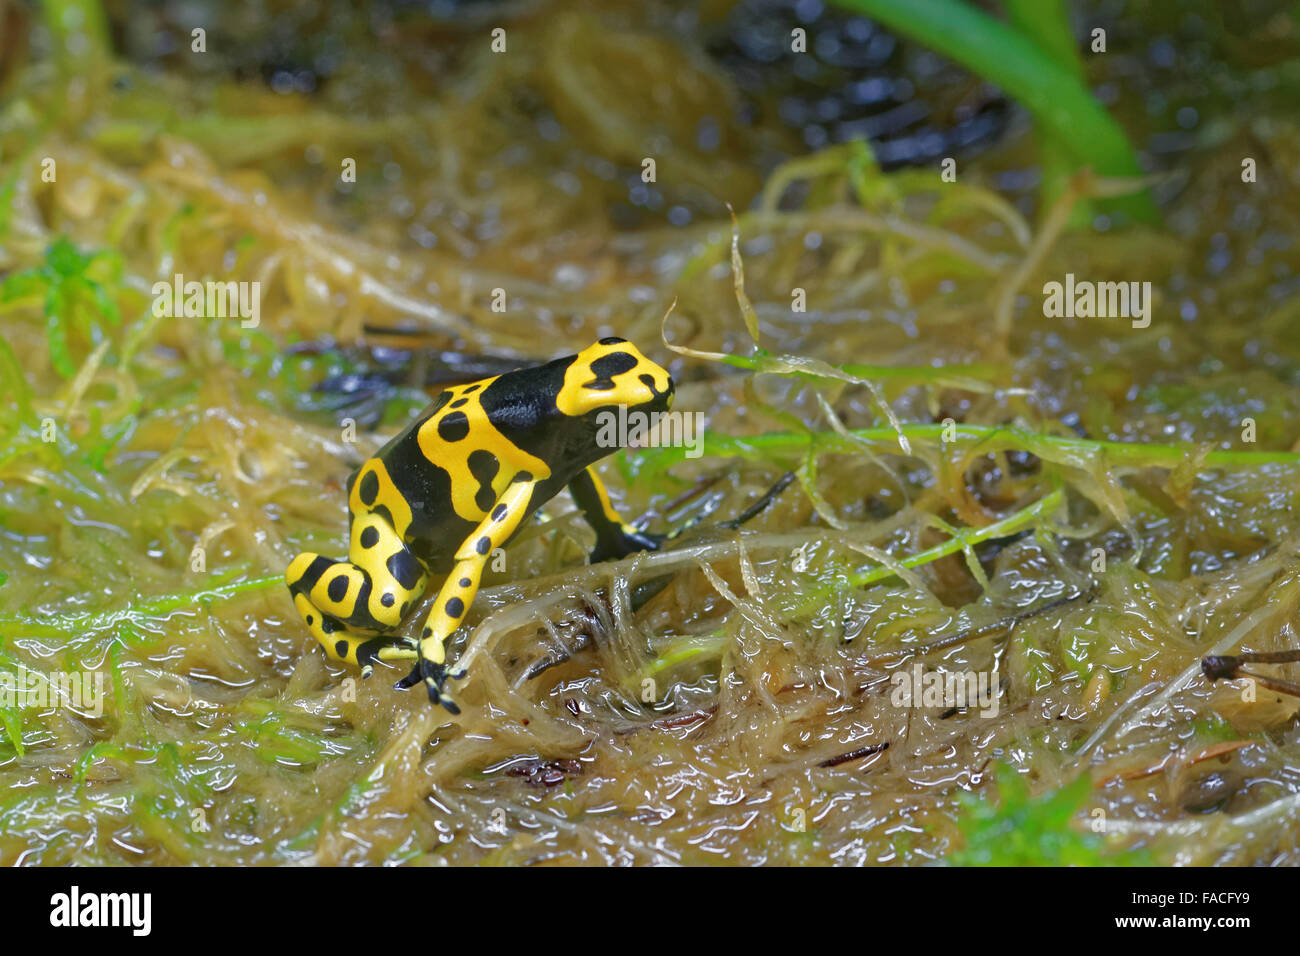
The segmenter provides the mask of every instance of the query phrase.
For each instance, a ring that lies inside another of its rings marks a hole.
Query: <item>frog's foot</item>
[[[677,533],[662,534],[639,530],[629,525],[623,525],[615,531],[608,531],[599,537],[597,545],[590,554],[589,559],[592,564],[612,559],[616,560],[639,552],[659,550],[664,543],[675,537]]]
[[[430,702],[442,706],[451,714],[460,714],[460,708],[450,696],[442,689],[447,680],[460,680],[466,675],[466,670],[453,671],[444,664],[438,663],[422,658],[413,668],[409,674],[394,684],[396,689],[403,690],[411,688],[423,682],[426,686]]]
[[[451,714],[460,714],[460,708],[448,694],[443,690],[443,686],[452,674],[446,664],[440,664],[422,659],[419,665],[428,694],[430,702],[441,705]]]

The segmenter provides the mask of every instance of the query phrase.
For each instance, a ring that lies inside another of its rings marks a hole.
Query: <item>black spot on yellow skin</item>
[[[331,656],[362,666],[365,675],[378,663],[415,655],[393,636],[401,620],[425,590],[429,574],[446,575],[421,631],[416,670],[401,686],[426,683],[430,698],[455,713],[455,704],[441,688],[454,673],[447,663],[445,645],[470,609],[493,547],[504,546],[538,507],[568,485],[609,554],[625,554],[657,543],[620,522],[598,484],[582,484],[590,466],[613,449],[596,445],[592,415],[618,405],[666,411],[674,388],[669,374],[619,337],[609,336],[575,356],[441,391],[429,408],[348,478],[348,502],[353,524],[349,561],[336,561],[309,553],[295,558],[285,575],[298,613]]]
[[[375,502],[379,489],[379,483],[377,475],[373,472],[369,472],[362,478],[358,493],[362,502],[368,506],[372,506]]]
[[[452,411],[440,419],[437,426],[438,435],[444,442],[458,442],[467,437],[470,431],[469,421],[465,413],[460,411]]]
[[[597,359],[591,363],[591,370],[596,379],[585,384],[585,388],[597,391],[614,391],[617,386],[613,379],[617,375],[627,372],[636,367],[637,363],[636,359],[630,355],[620,352],[615,352]]]
[[[421,570],[413,557],[408,552],[398,552],[390,557],[386,563],[389,572],[397,583],[407,590],[414,589],[422,574]]]
[[[467,462],[470,472],[479,483],[479,488],[475,496],[476,505],[484,512],[491,509],[496,499],[492,484],[500,469],[500,463],[497,457],[486,449],[477,449],[468,455]]]

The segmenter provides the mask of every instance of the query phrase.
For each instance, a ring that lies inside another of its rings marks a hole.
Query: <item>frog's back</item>
[[[387,519],[420,560],[435,572],[446,571],[457,548],[493,508],[503,491],[520,472],[551,485],[554,444],[547,436],[548,421],[554,409],[552,378],[563,377],[564,359],[559,361],[445,389],[422,414],[395,436],[349,479],[349,506],[353,516],[374,510]]]

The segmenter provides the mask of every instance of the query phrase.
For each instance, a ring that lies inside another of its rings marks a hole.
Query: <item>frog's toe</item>
[[[425,660],[422,664],[423,679],[427,690],[430,702],[443,707],[451,714],[460,714],[460,708],[443,689],[445,682],[453,677],[446,665]]]
[[[421,680],[420,667],[418,662],[407,675],[394,684],[394,688],[398,690],[406,690],[418,684]]]
[[[406,690],[424,682],[431,703],[443,707],[451,714],[460,714],[460,709],[452,697],[443,690],[443,686],[448,679],[458,679],[466,674],[464,670],[451,674],[444,665],[422,660],[403,678],[395,683],[394,688],[400,690]]]
[[[418,649],[414,643],[403,640],[403,641],[386,646],[379,650],[376,655],[377,661],[388,662],[393,662],[405,660],[413,660],[418,658]]]
[[[450,696],[444,692],[435,690],[431,685],[429,691],[430,702],[441,706],[453,715],[459,715],[461,712],[460,708]]]
[[[357,649],[356,656],[357,662],[361,669],[362,679],[367,679],[373,674],[375,665],[387,659],[385,655],[389,645],[387,639],[381,637],[366,642]]]

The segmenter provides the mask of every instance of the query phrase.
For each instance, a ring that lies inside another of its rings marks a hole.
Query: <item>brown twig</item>
[[[887,742],[865,746],[820,762],[817,766],[825,768],[833,767],[882,752],[891,745]]]
[[[1270,690],[1300,698],[1300,684],[1290,681],[1242,669],[1241,665],[1245,663],[1289,663],[1300,662],[1300,649],[1272,652],[1247,652],[1237,655],[1210,655],[1203,658],[1201,664],[1202,673],[1209,680],[1247,678]]]

